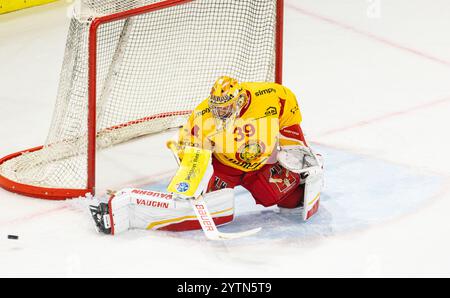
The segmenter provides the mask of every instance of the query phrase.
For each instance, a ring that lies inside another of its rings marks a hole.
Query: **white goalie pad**
[[[121,233],[128,230],[130,227],[130,208],[131,198],[127,190],[123,190],[118,192],[110,198],[108,203],[109,207],[110,223],[113,235]]]
[[[320,198],[321,192],[324,186],[323,169],[318,167],[309,168],[309,172],[305,175],[308,175],[305,180],[304,200],[303,213],[303,219],[304,221],[308,220],[318,211],[320,202]]]
[[[130,229],[164,230],[173,231],[181,231],[190,230],[198,224],[197,218],[188,199],[180,198],[170,193],[132,188],[128,188],[117,192],[110,199],[108,204],[111,222],[112,234],[116,235]],[[234,216],[234,191],[231,189],[225,189],[213,192],[204,195],[204,200],[208,203],[208,207],[214,220],[220,225],[231,222]]]

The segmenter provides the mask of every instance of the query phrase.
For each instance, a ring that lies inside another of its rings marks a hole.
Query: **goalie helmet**
[[[217,80],[212,88],[208,102],[212,114],[216,122],[216,128],[219,130],[230,127],[233,124],[241,109],[245,105],[246,99],[246,95],[245,91],[241,85],[236,79],[226,76],[222,76]]]

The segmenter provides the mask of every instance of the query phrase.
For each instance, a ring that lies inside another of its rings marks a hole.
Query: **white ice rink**
[[[233,224],[220,228],[225,231],[237,231],[261,226],[263,230],[257,236],[221,243],[207,241],[201,231],[181,233],[134,231],[114,237],[97,234],[79,201],[54,202],[21,197],[0,189],[0,277],[33,276],[233,277],[400,276],[450,276],[450,2],[446,0],[286,0],[284,83],[298,95],[304,119],[302,126],[308,140],[325,157],[326,185],[319,214],[308,223],[303,223],[294,216],[281,216],[276,208],[264,209],[255,205],[244,189],[236,189],[237,216]],[[66,1],[0,16],[0,156],[43,144],[50,125],[69,21]],[[129,146],[102,153],[100,160],[113,165],[116,171],[103,170],[98,174],[100,186],[116,188],[127,185],[162,188],[177,168],[169,152],[162,148],[170,132],[137,141],[148,143],[149,153],[145,161]],[[20,240],[6,240],[8,234],[19,234]],[[140,164],[141,168],[129,167],[132,162]]]

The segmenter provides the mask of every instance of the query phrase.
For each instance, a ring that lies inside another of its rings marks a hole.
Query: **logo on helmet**
[[[210,98],[210,102],[214,104],[223,104],[228,102],[234,98],[234,96],[232,95],[219,96],[211,95]]]

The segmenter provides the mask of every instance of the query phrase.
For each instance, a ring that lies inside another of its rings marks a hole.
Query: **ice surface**
[[[224,231],[237,231],[262,226],[263,230],[256,236],[223,243],[207,241],[200,231],[181,233],[134,231],[115,237],[96,234],[81,201],[53,202],[25,198],[0,190],[0,276],[145,276],[149,277],[202,276],[258,277],[337,276],[450,276],[450,224],[447,217],[450,207],[450,142],[447,131],[450,124],[450,4],[444,0],[434,0],[432,6],[425,0],[365,1],[286,0],[285,65],[284,82],[298,95],[304,117],[303,128],[312,145],[325,156],[326,182],[320,213],[308,223],[301,223],[295,215],[281,215],[275,207],[266,209],[256,205],[245,190],[237,188],[237,215],[234,223],[220,228]],[[0,156],[42,144],[46,136],[52,113],[68,22],[65,1],[0,16]],[[162,189],[176,169],[171,156],[163,147],[169,132],[103,152],[99,157],[99,186],[101,190],[131,185]],[[6,240],[8,234],[19,234],[19,240]],[[138,151],[143,143],[149,150]]]
[[[421,173],[409,168],[362,156],[348,153],[320,146],[312,146],[330,162],[326,164],[326,186],[322,194],[320,213],[307,222],[301,222],[299,214],[281,214],[277,207],[265,208],[256,204],[249,193],[242,187],[236,188],[236,218],[233,223],[220,228],[221,231],[234,232],[244,229],[263,227],[263,231],[254,236],[233,241],[230,245],[253,244],[264,244],[268,241],[295,243],[320,237],[337,235],[363,229],[378,224],[395,219],[402,215],[417,211],[433,196],[439,192],[444,182],[442,178],[436,175]],[[162,180],[158,182],[146,185],[142,188],[165,191],[169,181]],[[204,236],[199,232],[180,233],[180,237],[193,238],[201,240]]]

